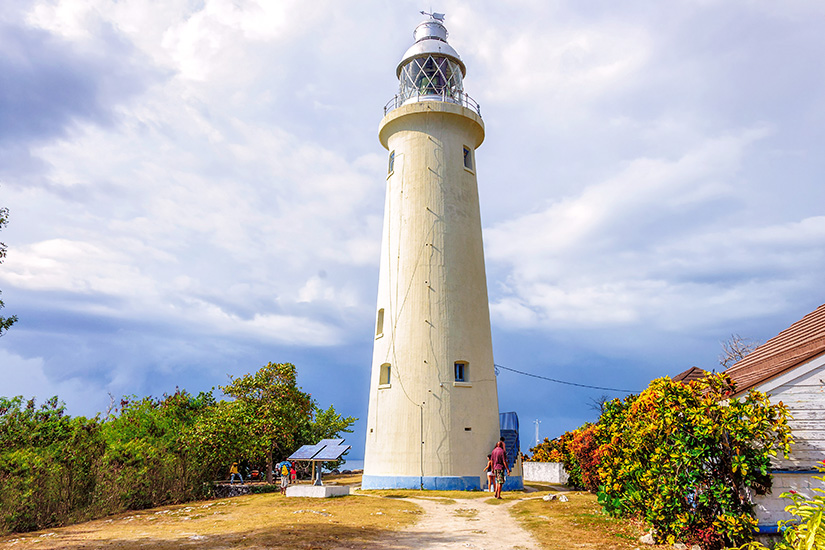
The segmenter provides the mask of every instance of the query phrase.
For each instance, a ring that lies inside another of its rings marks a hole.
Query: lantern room
[[[385,108],[385,113],[405,103],[424,101],[443,101],[457,103],[469,107],[478,112],[478,105],[464,93],[463,79],[466,73],[466,67],[455,49],[447,43],[448,32],[443,23],[443,14],[430,14],[422,12],[428,17],[416,27],[414,33],[415,42],[405,53],[396,71],[399,82],[399,92]]]

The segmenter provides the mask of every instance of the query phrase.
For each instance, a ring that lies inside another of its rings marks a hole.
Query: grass
[[[262,494],[210,501],[195,502],[184,505],[133,512],[55,530],[48,530],[0,538],[0,550],[25,548],[78,550],[103,547],[114,550],[138,548],[149,550],[171,550],[183,546],[189,549],[244,548],[264,548],[282,550],[319,550],[344,547],[360,548],[414,522],[422,512],[419,506],[403,501],[352,496],[330,499],[286,498],[278,494]]]
[[[575,547],[597,550],[631,550],[640,546],[638,538],[649,529],[643,523],[610,517],[603,513],[594,495],[587,492],[566,492],[569,502],[545,501],[540,497],[547,492],[540,493],[534,498],[527,499],[514,505],[511,510],[516,519],[533,534],[545,550],[566,550]],[[648,548],[665,548],[657,546]]]
[[[453,491],[358,491],[353,496],[331,499],[286,498],[278,494],[259,494],[132,512],[64,528],[0,537],[0,550],[17,550],[23,548],[81,550],[105,547],[114,550],[140,549],[151,550],[169,550],[181,548],[200,550],[229,548],[289,550],[328,550],[334,548],[360,548],[368,546],[415,522],[423,512],[420,507],[401,498],[427,498],[441,504],[461,504],[451,514],[472,521],[480,514],[477,507],[487,504],[497,505],[515,501],[510,510],[519,522],[530,531],[545,550],[584,548],[596,550],[630,550],[639,547],[638,537],[648,530],[642,523],[615,519],[603,514],[593,494],[565,491],[569,502],[543,501],[541,496],[561,489],[542,486],[535,493],[506,492],[501,501],[490,497],[490,493]],[[476,532],[484,532],[485,527],[479,523]]]

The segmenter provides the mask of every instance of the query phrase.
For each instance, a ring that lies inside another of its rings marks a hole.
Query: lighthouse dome
[[[461,103],[465,102],[463,83],[466,67],[455,49],[447,43],[448,32],[442,22],[443,14],[428,14],[428,18],[417,25],[413,34],[415,42],[405,53],[396,71],[399,82],[399,93],[397,97],[401,104],[413,101],[430,101],[434,100]]]
[[[428,18],[417,26],[413,34],[415,42],[404,54],[396,70],[397,75],[400,79],[403,67],[412,59],[434,55],[448,58],[460,68],[462,78],[466,73],[466,68],[457,51],[447,43],[448,31],[441,21],[433,18]]]

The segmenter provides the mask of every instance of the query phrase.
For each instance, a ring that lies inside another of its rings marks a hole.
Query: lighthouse
[[[484,466],[500,435],[497,387],[493,356],[477,182],[476,150],[484,140],[485,131],[478,104],[464,92],[465,63],[450,45],[442,14],[424,14],[426,18],[414,30],[414,42],[395,69],[399,82],[398,92],[385,108],[379,128],[379,141],[388,151],[385,206],[362,488],[367,489],[396,488],[478,490],[486,481]]]

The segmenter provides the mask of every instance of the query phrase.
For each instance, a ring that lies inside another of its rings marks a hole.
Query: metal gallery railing
[[[450,92],[445,88],[440,94],[432,92],[403,96],[396,94],[384,107],[384,115],[401,106],[408,103],[430,101],[442,101],[461,105],[475,112],[481,117],[480,105],[466,93],[462,92]]]

